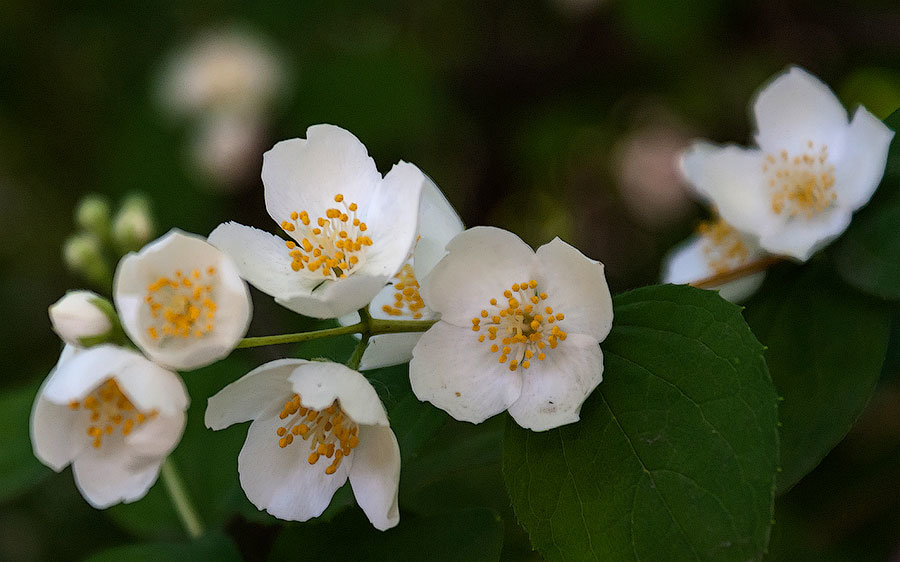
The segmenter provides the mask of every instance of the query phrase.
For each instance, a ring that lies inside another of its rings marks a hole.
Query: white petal
[[[308,211],[313,220],[323,215],[326,209],[334,206],[334,195],[343,194],[347,202],[356,202],[361,210],[368,208],[370,197],[382,178],[364,146],[353,134],[336,126],[323,124],[308,127],[306,139],[293,139],[280,142],[263,155],[262,178],[265,188],[266,209],[277,224],[288,219],[292,212]]]
[[[248,421],[257,417],[274,403],[286,401],[293,393],[292,386],[288,379],[289,375],[299,366],[307,362],[303,359],[281,359],[264,364],[254,369],[236,381],[226,386],[216,394],[209,398],[205,416],[205,423],[208,428],[215,430],[223,429],[233,424]]]
[[[560,327],[569,333],[585,334],[594,338],[598,342],[604,340],[610,330],[613,319],[612,300],[605,277],[603,264],[588,258],[579,251],[559,238],[555,239],[537,249],[535,258],[538,284],[538,290],[548,294],[547,304],[553,307],[555,313],[563,313],[565,317]]]
[[[385,426],[389,425],[385,410],[375,390],[365,377],[356,371],[337,363],[312,361],[299,366],[288,376],[295,392],[300,395],[302,406],[318,410],[325,409],[338,399],[343,410],[352,420],[361,425],[376,425]]]
[[[796,66],[777,76],[760,91],[753,106],[757,127],[756,142],[764,151],[777,153],[783,149],[795,155],[806,151],[807,143],[811,140],[818,144],[828,144],[830,153],[839,152],[842,147],[841,139],[848,122],[847,113],[828,86],[807,72]]]
[[[426,277],[438,262],[446,253],[446,246],[453,238],[464,230],[464,226],[460,218],[442,192],[431,179],[426,176],[419,213],[419,238],[415,245],[414,258],[413,262],[415,275],[420,281]]]
[[[241,485],[248,499],[257,507],[280,519],[302,521],[321,515],[330,502],[335,491],[346,482],[353,460],[353,453],[343,462],[332,476],[325,473],[327,459],[320,460],[316,465],[310,465],[307,459],[310,452],[308,442],[299,438],[291,445],[284,448],[279,447],[276,429],[282,425],[278,415],[282,404],[277,404],[265,416],[257,419],[250,426],[246,440],[238,458],[238,468]]]
[[[407,260],[416,238],[420,200],[425,177],[417,167],[409,163],[401,162],[396,164],[378,185],[367,207],[359,207],[365,214],[364,220],[368,227],[368,233],[374,244],[368,248],[364,262],[359,269],[360,273],[378,276],[393,276]]]
[[[183,412],[178,412],[171,416],[158,416],[140,425],[125,438],[125,445],[132,455],[142,457],[166,457],[179,443],[183,434],[187,415]]]
[[[382,531],[396,526],[399,522],[398,495],[401,461],[399,446],[392,430],[388,427],[370,427],[362,426],[359,431],[359,444],[352,452],[353,462],[349,477],[356,501],[363,510],[374,527]]]
[[[522,382],[518,373],[509,371],[507,364],[499,364],[497,354],[492,354],[487,342],[478,342],[475,333],[469,329],[459,327],[440,321],[423,335],[414,349],[409,368],[410,383],[413,391],[419,400],[428,401],[458,420],[479,423],[490,417],[503,411],[519,398]]]
[[[387,334],[372,336],[360,362],[359,371],[365,371],[409,362],[412,358],[413,349],[421,337],[422,332],[409,333]]]
[[[711,268],[704,250],[705,242],[704,238],[698,235],[693,235],[671,250],[663,260],[662,283],[687,284],[707,278],[716,272]],[[765,277],[765,271],[726,283],[713,288],[719,291],[721,297],[732,302],[741,302],[754,293],[761,285]],[[756,246],[756,252],[751,252],[750,259],[754,259],[763,253]]]
[[[841,207],[833,207],[820,214],[808,219],[801,217],[790,219],[779,229],[764,236],[760,239],[760,246],[771,253],[785,255],[804,261],[808,260],[815,252],[824,247],[842,233],[851,222],[851,212]]]
[[[778,227],[782,221],[772,211],[763,174],[763,156],[759,150],[745,149],[732,145],[718,146],[702,141],[696,142],[681,155],[681,171],[685,178],[698,192],[709,200],[724,220],[739,231],[760,236]]]
[[[80,401],[101,383],[110,378],[115,378],[121,390],[140,411],[157,410],[161,415],[169,416],[185,410],[188,404],[188,396],[183,383],[177,375],[157,365],[135,352],[107,344],[83,350],[58,367],[57,374],[46,384],[44,396],[54,403],[66,405],[74,400]]]
[[[835,163],[835,189],[838,195],[837,204],[843,208],[855,210],[866,204],[878,187],[884,173],[888,151],[894,132],[864,108],[859,106],[846,133],[844,149]]]
[[[292,260],[284,239],[255,228],[232,222],[220,224],[210,235],[209,241],[232,258],[236,264],[242,277],[260,290],[271,296],[278,298],[286,298],[298,294],[306,294],[322,281],[314,280],[291,269]]]
[[[447,246],[448,253],[421,283],[420,293],[430,309],[441,314],[443,321],[459,326],[471,326],[471,319],[487,306],[491,298],[498,298],[515,283],[532,279],[534,251],[513,233],[492,227],[476,227],[467,230],[455,237]]]
[[[555,349],[550,351],[544,361],[532,361],[532,367],[524,372],[521,397],[508,408],[510,414],[520,426],[535,431],[543,431],[578,421],[581,406],[584,401],[602,380],[603,358],[599,345],[590,337],[575,334],[570,336]]]
[[[174,230],[144,248],[138,253],[131,253],[121,260],[115,276],[114,294],[123,327],[131,339],[151,359],[169,368],[187,370],[209,364],[229,354],[246,332],[250,319],[250,296],[246,286],[241,280],[237,268],[227,255],[201,237]],[[147,286],[163,277],[174,278],[176,271],[190,272],[194,270],[205,271],[210,267],[215,267],[215,274],[205,280],[214,287],[211,297],[218,305],[211,333],[201,338],[178,338],[162,337],[153,340],[147,329],[158,322],[152,318],[150,307],[145,300],[148,294]]]
[[[49,308],[49,315],[53,329],[63,340],[72,345],[78,345],[83,338],[92,338],[108,334],[112,327],[110,320],[102,309],[94,303],[104,299],[92,291],[80,290],[78,291],[71,291]]]
[[[79,454],[88,444],[82,432],[84,428],[75,421],[78,416],[84,412],[73,412],[67,404],[54,403],[44,398],[44,391],[48,383],[56,376],[59,366],[72,358],[77,352],[74,346],[65,346],[58,363],[50,373],[38,392],[31,412],[30,431],[34,453],[37,458],[57,472],[61,470]]]
[[[102,509],[121,502],[129,503],[142,498],[157,479],[163,457],[130,457],[125,449],[115,449],[107,447],[105,445],[99,449],[80,456],[73,462],[73,473],[77,487],[86,500],[95,508]]]
[[[289,297],[275,298],[276,302],[289,309],[304,315],[323,319],[341,317],[366,306],[385,285],[388,280],[388,276],[370,276],[360,272],[355,272],[346,278],[333,281],[327,280],[323,282],[309,294],[297,294]]]

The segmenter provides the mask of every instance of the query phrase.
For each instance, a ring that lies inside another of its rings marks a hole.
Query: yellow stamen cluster
[[[703,251],[709,267],[715,274],[723,273],[734,269],[744,264],[749,256],[749,251],[740,233],[720,218],[713,221],[705,221],[700,223],[697,228],[697,232],[704,238]]]
[[[358,425],[349,418],[336,400],[328,407],[320,411],[302,407],[301,398],[298,394],[294,394],[285,403],[279,418],[288,421],[277,429],[278,443],[281,448],[285,448],[292,444],[296,435],[310,442],[308,461],[310,465],[316,464],[322,456],[333,460],[325,470],[326,474],[335,474],[343,458],[347,457],[359,445]]]
[[[834,167],[828,163],[828,148],[823,144],[818,151],[814,151],[815,144],[810,140],[807,144],[810,152],[791,157],[785,149],[777,156],[770,154],[766,156],[763,165],[763,171],[768,179],[768,186],[771,191],[771,207],[774,213],[779,214],[786,212],[790,218],[800,215],[807,219],[814,217],[829,208],[836,199],[836,194],[832,189],[835,183]]]
[[[157,411],[153,411],[145,413],[138,411],[130,401],[122,392],[114,379],[108,379],[90,394],[81,401],[73,401],[69,403],[70,410],[77,410],[84,409],[90,411],[90,424],[87,430],[87,435],[93,438],[92,444],[94,448],[101,448],[103,437],[113,435],[118,427],[122,436],[127,436],[137,427],[157,416]]]
[[[498,363],[508,363],[509,371],[515,371],[519,368],[528,369],[533,358],[543,362],[549,349],[555,349],[560,341],[564,341],[568,335],[554,322],[562,321],[565,317],[563,313],[554,313],[552,307],[540,304],[548,298],[547,293],[537,291],[537,283],[534,279],[520,283],[515,283],[503,294],[505,305],[499,304],[497,299],[490,299],[491,308],[482,310],[479,316],[472,318],[472,330],[476,332],[487,332],[478,334],[478,342],[499,342],[490,344],[490,352],[499,354]]]
[[[421,311],[425,306],[424,302],[419,293],[419,284],[414,274],[413,268],[410,264],[406,264],[395,276],[396,281],[394,282],[393,287],[396,291],[394,295],[395,301],[393,305],[383,305],[382,310],[387,314],[394,316],[405,316],[404,308],[409,310],[408,314],[414,319],[420,319],[424,316]]]
[[[187,338],[191,336],[201,338],[213,331],[217,305],[214,299],[213,278],[216,274],[215,267],[208,267],[203,271],[195,269],[187,275],[177,270],[172,277],[162,276],[148,285],[145,300],[154,321],[147,329],[148,335],[154,340],[169,337]]]
[[[345,278],[360,264],[367,248],[373,244],[372,238],[364,234],[369,227],[357,217],[358,207],[356,203],[345,204],[343,194],[337,194],[333,200],[344,208],[330,208],[326,210],[325,217],[319,217],[315,221],[311,220],[308,211],[292,212],[289,219],[281,223],[281,228],[295,239],[285,242],[292,260],[291,268],[295,271],[321,272],[323,278],[334,279]]]

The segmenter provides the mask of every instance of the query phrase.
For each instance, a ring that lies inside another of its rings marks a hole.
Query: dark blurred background
[[[74,231],[73,210],[86,193],[101,193],[114,204],[130,193],[143,192],[153,204],[159,235],[174,226],[205,235],[224,219],[274,229],[265,212],[259,175],[262,152],[278,140],[304,135],[307,126],[325,121],[349,129],[365,143],[383,173],[400,158],[418,164],[445,192],[467,225],[490,224],[509,229],[536,246],[558,235],[604,263],[613,293],[656,281],[664,252],[689,233],[704,210],[690,199],[676,173],[672,158],[694,136],[745,143],[753,131],[747,108],[756,88],[789,64],[799,64],[829,83],[848,107],[862,103],[882,119],[900,105],[900,6],[892,0],[861,0],[854,2],[687,0],[547,0],[516,3],[459,0],[452,2],[384,1],[375,6],[346,1],[169,3],[144,1],[140,7],[107,1],[83,3],[7,0],[0,4],[0,313],[0,449],[0,483],[0,560],[80,559],[101,547],[134,541],[134,529],[121,517],[93,510],[76,494],[69,471],[57,476],[28,458],[27,415],[37,386],[55,362],[60,349],[45,310],[67,290],[84,284],[68,273],[61,255],[63,241]],[[900,386],[889,364],[883,386],[859,427],[810,478],[779,503],[772,558],[855,560],[900,557]],[[255,293],[257,310],[251,336],[298,329],[298,319]],[[263,351],[231,366],[233,376],[269,357]],[[207,395],[225,383],[208,384]]]

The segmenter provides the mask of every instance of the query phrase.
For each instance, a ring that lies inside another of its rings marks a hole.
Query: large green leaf
[[[283,531],[276,541],[269,559],[275,561],[296,559],[300,553],[305,560],[408,561],[426,560],[430,562],[452,561],[485,562],[498,560],[503,542],[503,525],[499,517],[489,509],[470,509],[422,517],[413,517],[403,513],[399,526],[384,532],[374,529],[361,513],[349,512],[331,522],[291,525]]]
[[[236,547],[228,537],[220,532],[213,532],[191,542],[165,542],[129,545],[109,549],[95,554],[88,558],[86,562],[117,562],[125,560],[132,562],[151,562],[183,560],[215,560],[219,562],[238,562],[242,559]]]
[[[605,367],[604,380],[583,406],[579,423],[540,433],[526,431],[509,421],[504,448],[504,473],[515,513],[547,560],[745,560],[761,558],[769,538],[778,450],[776,395],[762,355],[763,349],[742,318],[739,308],[721,299],[716,293],[669,285],[643,288],[615,297],[613,330],[602,345]]]
[[[746,310],[747,320],[760,340],[768,347],[767,358],[772,378],[783,400],[780,405],[782,471],[778,477],[778,492],[788,489],[815,467],[849,430],[867,403],[879,378],[890,334],[890,308],[841,284],[823,267],[813,264],[801,268],[783,267],[770,272],[765,283]]]
[[[835,246],[833,254],[837,269],[843,279],[855,287],[874,295],[890,299],[900,299],[900,137],[894,135],[883,179],[875,195],[866,207],[855,215],[847,231]],[[900,109],[885,119],[885,124],[896,131],[900,131]]]
[[[29,426],[30,414],[37,390],[36,385],[0,393],[0,468],[0,503],[25,492],[50,471],[43,467],[33,454],[29,437]]]

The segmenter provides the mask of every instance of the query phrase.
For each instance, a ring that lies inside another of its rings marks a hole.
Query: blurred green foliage
[[[0,560],[72,560],[137,541],[153,541],[156,554],[170,552],[182,535],[160,484],[141,502],[100,512],[87,505],[75,490],[69,469],[56,476],[31,458],[27,427],[30,398],[60,352],[45,312],[48,306],[78,283],[62,267],[61,246],[75,228],[74,209],[81,196],[95,191],[115,202],[136,191],[149,196],[162,233],[173,227],[204,234],[226,219],[270,229],[258,177],[261,155],[243,183],[225,190],[189,165],[193,123],[168,120],[154,94],[166,59],[205,29],[242,25],[270,40],[282,55],[291,79],[289,92],[268,116],[266,147],[278,140],[302,135],[308,125],[326,121],[350,129],[366,144],[382,171],[401,158],[416,163],[443,188],[468,225],[492,224],[512,230],[534,244],[558,235],[605,263],[613,292],[654,282],[663,253],[689,231],[700,212],[690,205],[670,222],[655,222],[637,211],[618,171],[616,155],[623,138],[644,127],[660,127],[675,134],[745,142],[749,136],[746,105],[757,87],[789,63],[801,64],[830,84],[849,107],[861,102],[882,118],[900,104],[900,9],[890,0],[834,4],[798,0],[653,2],[648,0],[601,0],[579,10],[560,0],[515,3],[394,0],[368,5],[341,0],[286,3],[222,2],[71,3],[12,0],[0,3],[0,312],[0,363],[6,367],[0,386]],[[884,380],[861,424],[820,468],[778,503],[772,558],[799,560],[884,558],[896,552],[900,442],[896,362],[889,359]],[[455,498],[460,512],[504,523],[504,558],[529,557],[528,541],[512,516],[499,474],[502,424],[473,427],[431,418],[405,438],[422,446],[405,461],[400,500],[425,534],[428,522],[457,516],[429,512],[429,497]],[[185,440],[174,455],[207,522],[222,524],[247,559],[264,559],[277,534],[274,521],[257,513],[237,487],[236,456],[245,431],[240,427],[213,434],[201,426],[206,397],[257,364],[298,350],[279,348],[241,352],[228,362],[184,376],[193,398]],[[256,292],[252,335],[301,330],[313,326]],[[420,413],[392,374],[375,385],[395,416],[413,420]],[[455,481],[431,481],[428,466],[454,466]],[[350,529],[358,523],[354,507],[335,516]],[[343,354],[342,347],[302,350],[303,354]],[[194,557],[213,555],[200,546]]]

